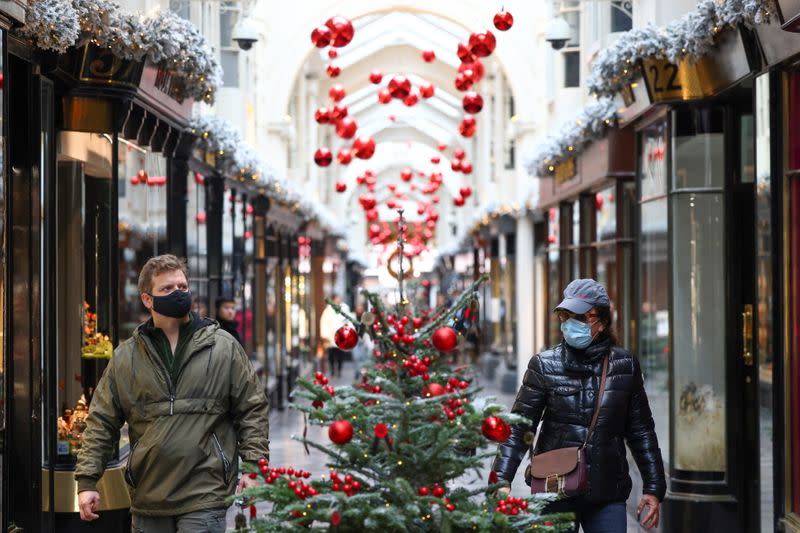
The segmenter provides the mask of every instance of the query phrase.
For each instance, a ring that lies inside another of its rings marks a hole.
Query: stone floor
[[[312,450],[309,456],[301,444],[291,437],[303,434],[303,421],[301,413],[288,408],[282,411],[273,408],[270,414],[270,444],[271,464],[277,466],[290,466],[310,471],[314,478],[327,471],[322,453]],[[510,407],[515,395],[516,373],[506,368],[499,357],[486,355],[482,357],[479,384],[484,389],[481,396],[493,396],[500,402]],[[354,368],[350,362],[346,362],[342,377],[331,380],[335,386],[348,384],[354,378]],[[512,494],[517,495],[525,495],[528,490],[520,472],[512,486]],[[327,440],[323,428],[308,425],[308,438],[320,441]],[[636,523],[635,518],[628,516],[628,533],[643,531]],[[232,507],[228,514],[228,528],[233,529],[235,516],[239,509]],[[485,482],[473,476],[464,480],[465,486]],[[267,504],[260,504],[258,512],[264,512],[267,508]],[[487,464],[486,473],[490,470]]]

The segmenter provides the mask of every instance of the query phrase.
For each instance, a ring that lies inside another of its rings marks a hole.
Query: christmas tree
[[[309,423],[326,427],[330,442],[315,442],[304,437],[297,438],[326,457],[330,473],[312,481],[308,472],[261,463],[260,470],[248,475],[265,479],[265,485],[245,491],[244,497],[273,503],[270,512],[255,517],[255,507],[251,507],[250,530],[269,532],[294,531],[304,528],[346,532],[383,531],[414,532],[462,531],[561,531],[568,528],[563,516],[540,516],[547,499],[506,497],[496,489],[509,485],[492,474],[479,488],[459,487],[468,472],[482,476],[487,458],[494,456],[494,444],[508,438],[511,424],[530,421],[504,411],[504,407],[478,395],[471,367],[451,367],[449,353],[457,348],[459,337],[477,324],[477,288],[487,277],[479,278],[459,296],[453,305],[413,316],[408,302],[404,299],[401,258],[399,282],[399,304],[390,311],[376,293],[363,291],[371,309],[358,318],[329,303],[351,323],[337,330],[335,342],[341,349],[352,349],[366,331],[375,343],[370,367],[357,385],[333,388],[324,374],[316,372],[313,379],[298,379],[292,407],[305,413]],[[398,245],[402,259],[403,226],[401,217]]]

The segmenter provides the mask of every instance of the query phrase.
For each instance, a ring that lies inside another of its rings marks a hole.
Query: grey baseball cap
[[[610,301],[606,289],[599,283],[593,279],[576,279],[569,283],[563,293],[564,299],[554,310],[561,308],[576,314],[584,314],[594,307],[610,307]]]

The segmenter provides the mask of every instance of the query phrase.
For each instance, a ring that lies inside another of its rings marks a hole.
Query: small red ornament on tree
[[[336,527],[340,525],[341,521],[341,516],[339,512],[334,510],[331,514],[330,518],[330,522],[332,526]]]
[[[341,326],[335,333],[334,341],[338,348],[348,351],[353,349],[358,344],[358,335],[355,329],[349,326]]]
[[[435,61],[436,57],[435,51],[431,50],[426,50],[421,52],[421,54],[424,61],[428,63]]]
[[[404,99],[408,96],[411,91],[411,82],[405,76],[397,75],[392,78],[389,83],[387,89],[388,87],[389,92],[393,98]]]
[[[486,418],[482,423],[481,430],[483,435],[490,440],[497,442],[505,442],[511,434],[511,429],[509,425],[499,417],[493,415]]]
[[[511,13],[502,9],[497,13],[496,13],[493,19],[494,26],[501,31],[506,31],[513,26],[514,19]]]
[[[373,70],[370,74],[369,79],[372,84],[377,84],[381,83],[383,76],[380,70]]]
[[[450,352],[456,348],[458,340],[457,335],[454,329],[445,326],[437,329],[433,334],[431,339],[433,344],[436,349],[442,352]]]
[[[426,398],[439,396],[446,393],[446,388],[440,384],[436,383],[428,383],[422,390],[422,396]]]
[[[493,52],[496,46],[496,39],[492,32],[488,30],[484,30],[483,32],[476,32],[471,34],[469,40],[468,45],[471,52],[478,57],[487,57]]]
[[[331,34],[331,45],[338,48],[345,46],[351,42],[354,35],[354,28],[351,21],[341,16],[336,15],[327,20],[325,24],[330,30]]]
[[[338,420],[333,422],[329,428],[328,433],[330,440],[336,444],[343,445],[350,442],[353,436],[353,426],[348,420]]]
[[[314,160],[317,165],[321,167],[326,167],[330,165],[332,161],[332,155],[331,151],[327,148],[320,148],[316,150],[314,156]]]
[[[332,37],[331,30],[327,26],[323,25],[312,30],[311,35],[311,41],[315,46],[319,48],[323,48],[329,45]]]
[[[463,107],[466,112],[472,114],[477,113],[481,111],[483,106],[483,100],[482,96],[478,92],[471,91],[466,93],[463,99]]]
[[[374,426],[374,435],[379,439],[383,439],[387,437],[389,432],[387,425],[383,423],[379,423]]]

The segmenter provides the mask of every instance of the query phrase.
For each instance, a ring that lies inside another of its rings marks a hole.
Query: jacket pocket
[[[215,448],[217,453],[220,458],[222,465],[222,476],[225,484],[228,484],[230,480],[231,463],[225,455],[224,451],[220,442],[215,432],[212,432],[211,436]]]
[[[140,441],[137,441],[131,445],[128,457],[126,463],[125,478],[127,482],[130,486],[135,488],[136,485],[132,470],[133,459],[134,453]]]

